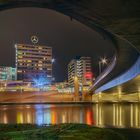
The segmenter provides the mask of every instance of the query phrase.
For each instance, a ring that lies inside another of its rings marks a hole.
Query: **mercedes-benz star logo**
[[[39,42],[37,41],[39,41],[37,36],[32,36],[31,39],[32,43],[34,43],[35,44]]]

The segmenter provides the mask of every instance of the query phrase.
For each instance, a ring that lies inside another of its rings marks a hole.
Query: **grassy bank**
[[[0,140],[127,140],[127,138],[121,133],[110,129],[98,128],[95,127],[82,124],[60,124],[62,125],[57,125],[46,127],[41,127],[34,125],[0,125]]]

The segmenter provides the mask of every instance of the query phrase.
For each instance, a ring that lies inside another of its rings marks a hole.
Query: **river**
[[[89,104],[85,105],[81,104],[65,104],[61,105],[51,104],[45,104],[25,105],[0,105],[0,123],[5,124],[36,124],[40,125],[45,124],[50,125],[50,124],[71,123],[80,123],[98,126],[99,127],[107,127],[132,128],[139,128],[140,126],[140,105],[136,103],[106,103],[99,103],[95,104]]]

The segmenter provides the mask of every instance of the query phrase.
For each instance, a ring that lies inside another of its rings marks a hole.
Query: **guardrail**
[[[114,34],[112,34],[114,39],[116,40],[117,44],[117,49],[118,47],[116,54],[113,59],[109,66],[99,75],[95,81],[94,85],[90,88],[90,92],[91,91],[96,93],[104,91],[111,88],[115,87],[128,81],[134,78],[139,74],[140,74],[140,54],[133,44],[130,42],[122,38],[121,37]]]
[[[140,74],[140,55],[139,57],[135,63],[131,68],[121,75],[107,83],[102,86],[96,90],[95,89],[95,93],[97,93],[111,88],[115,86],[113,85],[117,86],[130,80],[134,78],[138,75]]]
[[[114,58],[112,60],[106,69],[96,78],[94,82],[94,86],[96,86],[96,84],[97,84],[105,77],[112,71],[116,63],[116,55],[112,57]]]

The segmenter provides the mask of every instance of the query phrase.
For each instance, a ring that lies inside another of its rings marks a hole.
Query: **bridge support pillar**
[[[138,102],[140,102],[140,93],[139,92],[137,93],[138,97]]]
[[[102,93],[100,91],[98,94],[98,102],[101,102],[102,97]]]
[[[74,101],[79,101],[79,88],[78,77],[76,75],[74,78]]]
[[[121,96],[122,98],[121,92],[118,92],[118,102],[122,101],[121,100]]]

